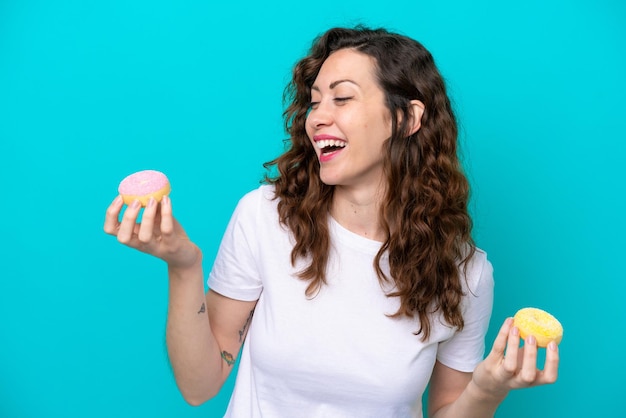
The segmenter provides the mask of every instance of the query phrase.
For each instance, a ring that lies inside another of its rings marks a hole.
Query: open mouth
[[[346,142],[339,140],[321,140],[316,142],[316,146],[320,149],[322,154],[328,154],[333,153],[346,147]]]
[[[344,148],[345,147],[337,146],[328,146],[330,147],[325,147],[321,150],[322,152],[322,154],[326,154],[331,153]]]

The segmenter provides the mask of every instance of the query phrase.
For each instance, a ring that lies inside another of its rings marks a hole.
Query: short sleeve
[[[439,343],[437,358],[443,364],[456,370],[467,372],[472,372],[478,363],[483,359],[485,347],[485,338],[489,325],[493,304],[493,290],[494,286],[493,273],[493,268],[483,251],[477,250],[467,269],[467,286],[462,308],[463,312],[464,326],[462,330],[457,332],[449,339]]]
[[[258,300],[262,290],[262,284],[257,263],[258,258],[256,230],[255,226],[257,222],[259,203],[262,196],[261,190],[257,189],[245,195],[239,202],[232,215],[223,237],[212,269],[209,275],[207,282],[209,288],[220,294],[233,299],[248,301]]]

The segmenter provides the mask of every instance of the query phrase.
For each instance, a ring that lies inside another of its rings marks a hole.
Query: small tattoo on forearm
[[[235,358],[229,353],[225,351],[222,351],[221,354],[222,359],[230,366],[232,366],[235,362]]]
[[[199,311],[198,310],[198,314],[204,313],[206,312],[206,308],[205,303],[203,303]]]
[[[251,320],[253,316],[254,310],[255,309],[251,310],[249,315],[242,329],[240,330],[239,331],[239,342],[242,342],[244,336]]]

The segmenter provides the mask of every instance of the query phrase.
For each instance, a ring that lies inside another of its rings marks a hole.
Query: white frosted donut
[[[557,345],[561,342],[563,334],[563,328],[560,322],[553,316],[547,312],[541,309],[528,307],[519,310],[514,317],[514,325],[519,329],[520,337],[524,339],[529,335],[533,335],[536,339],[538,347],[545,347],[553,340]]]
[[[146,206],[152,196],[158,203],[162,197],[169,194],[171,189],[168,178],[161,172],[153,170],[143,170],[129,175],[121,181],[118,188],[118,192],[122,197],[125,204],[129,205],[135,200],[139,200],[142,206]]]

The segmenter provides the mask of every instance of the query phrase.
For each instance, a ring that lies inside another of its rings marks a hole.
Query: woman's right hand
[[[108,234],[116,236],[119,242],[133,248],[164,260],[170,268],[186,269],[200,263],[202,258],[200,249],[190,240],[182,227],[173,216],[171,201],[168,196],[164,196],[159,204],[152,198],[148,203],[143,212],[141,222],[136,222],[141,208],[140,202],[136,200],[128,206],[120,222],[119,218],[123,203],[122,196],[118,196],[107,209],[104,226],[104,231]]]

